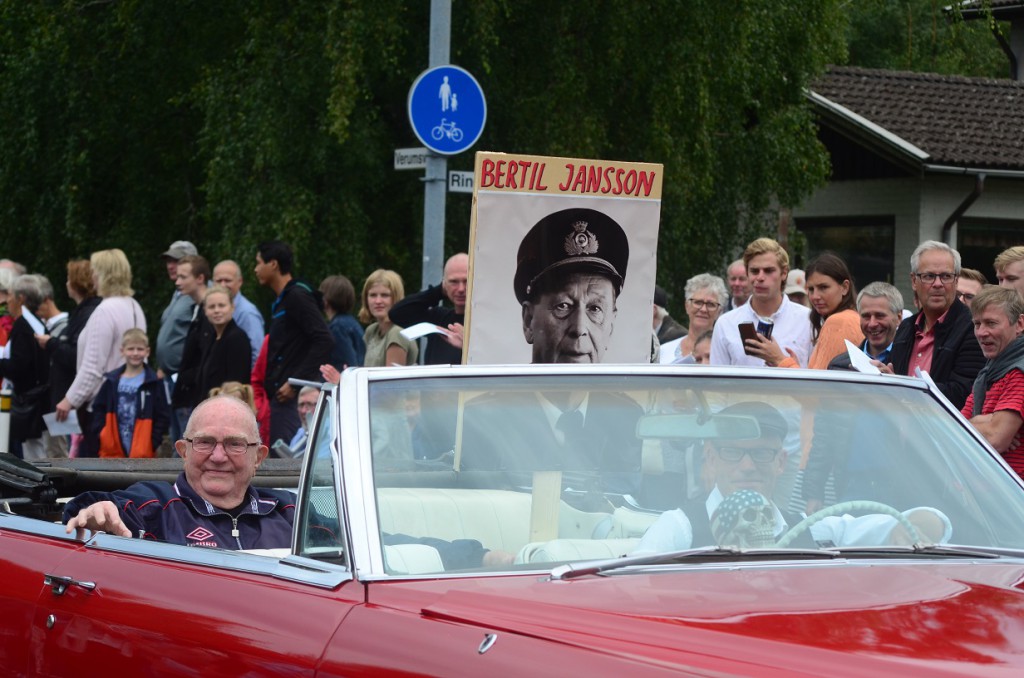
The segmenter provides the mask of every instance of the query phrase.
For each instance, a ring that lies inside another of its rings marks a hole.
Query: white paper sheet
[[[849,356],[850,356],[851,364],[855,369],[863,373],[872,374],[881,374],[880,370],[871,363],[871,358],[858,347],[848,340],[845,340]]]
[[[51,436],[56,436],[72,434],[79,434],[82,432],[78,421],[76,410],[71,410],[66,420],[62,422],[56,421],[56,412],[47,413],[43,415],[43,419]]]
[[[21,311],[23,316],[29,324],[35,334],[46,334],[46,329],[44,324],[26,307],[23,305]]]
[[[434,333],[439,333],[443,334],[446,332],[434,324],[427,322],[421,322],[401,330],[400,334],[404,337],[410,340],[415,340],[421,337]]]

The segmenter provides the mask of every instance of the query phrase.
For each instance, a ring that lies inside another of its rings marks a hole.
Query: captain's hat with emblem
[[[523,239],[518,250],[514,289],[517,300],[521,303],[529,299],[536,291],[541,280],[553,273],[586,272],[603,275],[609,278],[618,294],[624,282],[629,254],[628,240],[622,227],[606,214],[588,208],[572,208],[549,214],[532,227]]]

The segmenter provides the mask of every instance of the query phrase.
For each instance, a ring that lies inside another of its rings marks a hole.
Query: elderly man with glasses
[[[174,444],[184,463],[184,469],[173,485],[157,481],[140,482],[118,492],[86,492],[67,503],[64,513],[67,529],[81,539],[87,530],[196,546],[242,549],[286,547],[290,545],[295,501],[292,493],[253,487],[249,483],[268,453],[268,448],[260,442],[256,420],[249,406],[232,396],[217,396],[201,403],[193,412],[185,429],[184,438]]]
[[[967,306],[957,299],[956,285],[961,269],[960,253],[945,244],[935,241],[925,241],[916,248],[911,257],[911,283],[920,303],[920,311],[900,324],[897,330],[889,357],[890,363],[879,367],[883,372],[914,376],[917,368],[927,372],[946,397],[958,408],[963,407],[974,381],[985,360],[973,331],[971,314]]]
[[[111,492],[86,492],[67,503],[64,513],[65,530],[82,540],[89,531],[186,545],[237,550],[283,548],[290,547],[295,508],[295,495],[287,491],[256,488],[249,483],[269,451],[260,441],[256,419],[247,403],[226,394],[205,400],[194,409],[185,430],[184,438],[174,443],[185,468],[173,484],[157,481],[138,482],[123,490]],[[399,534],[383,534],[386,544],[420,543],[436,548],[447,570],[512,563],[512,553],[486,549],[476,540],[460,539],[449,542],[427,537],[418,538]]]

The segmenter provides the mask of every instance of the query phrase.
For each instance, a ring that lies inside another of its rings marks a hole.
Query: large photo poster
[[[470,279],[464,350],[464,363],[649,363],[652,340],[652,310],[663,175],[662,165],[480,152],[476,154],[470,248]]]

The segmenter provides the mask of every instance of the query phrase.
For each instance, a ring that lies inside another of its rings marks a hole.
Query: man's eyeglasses
[[[244,454],[250,446],[258,446],[259,442],[249,442],[244,438],[239,438],[231,437],[221,440],[211,437],[201,436],[203,437],[187,438],[185,440],[190,443],[195,451],[201,454],[211,454],[219,442],[227,453],[238,455]]]
[[[745,455],[749,455],[752,460],[756,463],[769,463],[776,459],[780,451],[778,448],[763,447],[755,448],[723,447],[716,447],[717,453],[722,460],[729,462],[740,462]]]
[[[927,285],[932,285],[938,278],[944,286],[950,284],[957,278],[957,275],[952,273],[943,273],[939,274],[931,273],[915,273],[914,275],[922,282]]]
[[[698,309],[706,309],[709,311],[713,311],[717,310],[722,305],[717,302],[693,299],[689,299],[688,302]]]
[[[976,294],[967,293],[957,291],[957,299],[966,304],[970,304],[971,301],[975,298]]]

